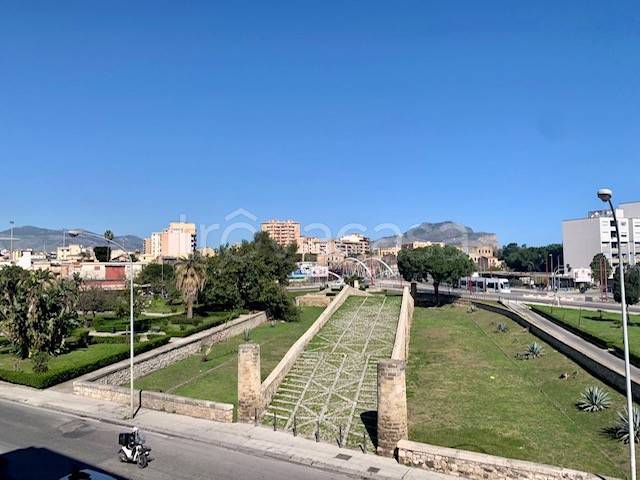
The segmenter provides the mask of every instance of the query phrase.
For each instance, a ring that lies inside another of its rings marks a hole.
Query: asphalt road
[[[132,464],[119,463],[118,454],[117,433],[123,431],[122,427],[0,400],[0,480],[45,480],[66,478],[75,469],[88,469],[108,474],[117,479],[152,479],[157,480],[200,479],[215,480],[238,479],[315,479],[322,480],[350,478],[266,457],[256,457],[198,442],[193,442],[145,432],[147,446],[151,447],[154,459],[144,471]]]

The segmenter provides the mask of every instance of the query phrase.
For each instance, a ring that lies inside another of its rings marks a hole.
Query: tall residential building
[[[300,237],[300,223],[293,220],[277,221],[279,220],[270,220],[261,224],[261,231],[266,232],[281,246],[285,246],[293,244],[298,245]]]
[[[640,202],[621,204],[616,210],[620,231],[620,239],[617,238],[615,224],[610,210],[590,211],[586,218],[563,221],[563,251],[565,269],[572,268],[589,268],[593,258],[596,254],[603,253],[614,267],[618,265],[621,257],[624,264],[634,265],[640,261]]]
[[[161,242],[162,234],[159,232],[153,232],[150,237],[144,239],[144,253],[153,259],[157,258],[162,255]]]
[[[192,223],[180,222],[171,222],[168,228],[160,232],[155,232],[149,237],[144,240],[144,251],[150,258],[169,257],[182,258],[194,253],[197,243],[197,234],[196,225]]]
[[[370,241],[368,237],[365,237],[359,234],[352,234],[341,237],[334,241],[336,252],[342,253],[347,257],[351,257],[368,254],[370,251]]]

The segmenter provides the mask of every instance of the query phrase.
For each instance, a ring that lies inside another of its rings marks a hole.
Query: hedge
[[[207,317],[201,318],[202,322],[193,326],[186,326],[185,322],[181,323],[187,327],[183,330],[179,330],[179,326],[175,328],[176,323],[173,323],[173,318],[169,325],[164,329],[166,334],[175,337],[185,337],[214,327],[223,324],[236,318],[242,313],[239,311],[232,311],[225,314],[220,314],[214,317],[215,318]]]
[[[40,389],[47,388],[51,386],[77,377],[106,366],[128,358],[130,352],[126,349],[107,356],[102,357],[86,363],[59,370],[51,369],[45,373],[37,374],[32,372],[18,371],[4,369],[0,369],[0,380],[29,386]],[[146,342],[136,344],[134,348],[136,355],[145,352],[166,344],[170,341],[168,336],[163,336]]]
[[[94,329],[98,332],[109,332],[125,331],[129,330],[130,324],[130,319],[119,319],[97,318],[94,322]],[[138,319],[134,319],[134,331],[147,331],[151,325],[151,318],[140,318]]]

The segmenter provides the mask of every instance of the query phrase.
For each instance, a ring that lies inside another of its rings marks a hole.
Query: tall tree
[[[539,247],[530,247],[524,244],[520,246],[516,243],[511,243],[504,246],[498,253],[498,258],[503,261],[510,270],[527,272],[534,271],[541,272],[546,271],[548,265],[549,257],[553,257],[554,268],[561,259],[563,251],[561,244],[551,244]]]
[[[601,275],[601,262],[605,261],[604,262],[604,271],[606,278],[610,277],[612,271],[612,267],[609,261],[606,256],[601,253],[597,253],[593,258],[590,266],[592,273],[592,278],[595,283],[601,284],[602,280]]]
[[[177,263],[175,269],[176,287],[182,294],[187,307],[187,318],[193,318],[193,305],[204,286],[206,279],[206,269],[201,257],[197,253],[190,255]]]
[[[471,259],[463,252],[454,247],[436,245],[412,250],[401,250],[398,255],[398,269],[406,281],[427,281],[429,277],[433,281],[436,303],[439,304],[439,287],[442,282],[453,282],[462,277],[471,274],[475,268]]]
[[[624,276],[625,280],[625,297],[627,305],[634,305],[640,301],[640,266],[626,267]],[[617,267],[613,279],[613,286],[614,300],[620,304],[622,298],[620,280],[620,272],[619,267]]]

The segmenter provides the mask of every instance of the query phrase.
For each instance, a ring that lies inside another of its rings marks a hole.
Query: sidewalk
[[[262,426],[233,423],[220,423],[168,413],[141,409],[133,421],[127,419],[128,407],[105,401],[98,401],[51,389],[41,390],[0,382],[0,399],[61,412],[127,427],[135,425],[146,431],[198,442],[206,443],[257,456],[270,457],[327,471],[351,475],[359,478],[420,480],[448,480],[461,478],[406,467],[391,459],[380,457],[371,452],[366,454],[356,450],[344,449],[325,443],[318,443],[282,432],[276,432]]]

